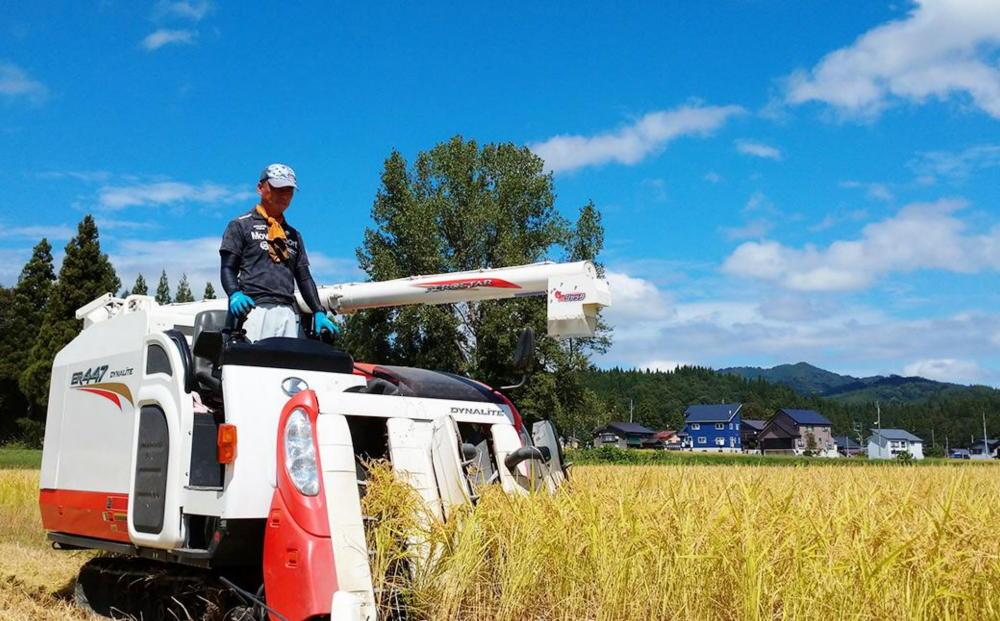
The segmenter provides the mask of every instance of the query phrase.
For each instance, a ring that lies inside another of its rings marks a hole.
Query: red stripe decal
[[[444,280],[416,284],[417,286],[436,290],[461,290],[477,288],[509,288],[518,289],[522,287],[506,280],[490,277],[482,278],[471,278]]]
[[[82,387],[81,386],[80,390],[98,395],[106,398],[113,402],[117,406],[121,409],[121,402],[117,394],[109,391],[98,389]]]

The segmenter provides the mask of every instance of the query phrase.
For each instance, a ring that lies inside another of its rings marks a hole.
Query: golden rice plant
[[[1000,619],[1000,468],[807,467],[783,468],[736,466],[583,467],[575,471],[572,481],[555,495],[509,496],[488,488],[475,508],[435,532],[442,552],[425,560],[407,587],[419,618],[516,620],[535,619],[651,620],[656,619]]]

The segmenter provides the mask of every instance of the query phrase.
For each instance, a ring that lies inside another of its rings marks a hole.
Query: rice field
[[[667,466],[587,466],[574,469],[571,483],[552,496],[511,497],[486,489],[477,506],[446,525],[434,523],[417,510],[413,495],[403,486],[376,472],[365,500],[366,512],[383,518],[369,534],[377,575],[399,598],[385,605],[407,605],[413,619],[571,620],[693,619],[1000,619],[1000,467],[810,466]],[[66,603],[75,570],[89,556],[49,550],[38,529],[35,471],[0,471],[0,619],[92,620]]]

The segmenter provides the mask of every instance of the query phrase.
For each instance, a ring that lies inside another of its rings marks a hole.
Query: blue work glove
[[[255,306],[255,302],[251,298],[241,291],[237,291],[232,294],[229,299],[229,309],[236,317],[243,317]]]
[[[339,335],[340,331],[338,327],[327,315],[324,311],[319,311],[314,314],[313,323],[313,331],[318,337],[322,330],[327,330],[334,336]]]

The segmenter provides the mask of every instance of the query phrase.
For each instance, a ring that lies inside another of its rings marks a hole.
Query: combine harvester
[[[550,421],[535,422],[529,434],[514,404],[501,392],[473,379],[433,370],[355,362],[348,354],[316,339],[269,338],[249,344],[238,328],[227,328],[226,300],[160,306],[148,295],[119,299],[107,294],[76,311],[85,324],[80,334],[57,354],[53,364],[40,484],[42,522],[55,548],[92,549],[115,553],[86,564],[77,582],[77,599],[102,613],[137,605],[147,621],[165,611],[164,595],[134,593],[150,574],[166,578],[168,592],[194,591],[222,582],[245,600],[251,616],[265,610],[272,620],[375,621],[380,594],[374,592],[361,505],[367,462],[387,459],[395,473],[417,490],[433,516],[446,520],[456,505],[475,502],[477,485],[498,484],[508,493],[523,493],[540,485],[553,490],[565,477],[557,433]],[[548,334],[557,338],[593,335],[598,309],[610,305],[610,290],[589,262],[549,263],[319,288],[321,298],[334,313],[411,304],[440,304],[547,295]],[[530,330],[520,340],[514,368],[525,370],[535,346]]]

